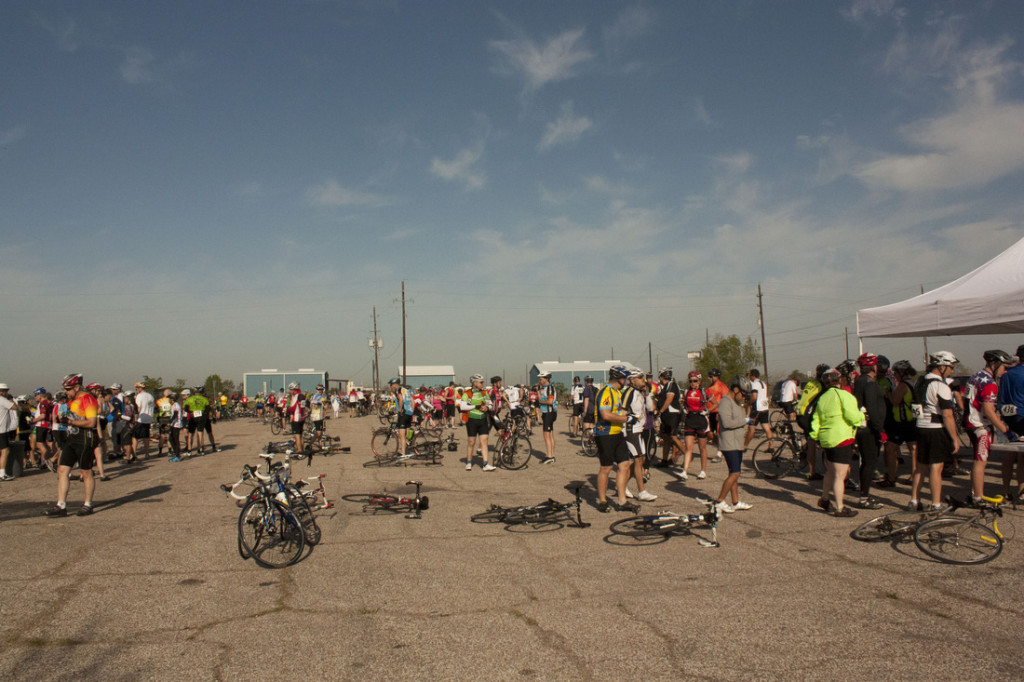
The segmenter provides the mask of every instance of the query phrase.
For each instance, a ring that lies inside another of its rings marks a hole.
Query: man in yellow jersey
[[[595,429],[595,441],[600,465],[597,483],[597,509],[604,514],[612,509],[634,513],[639,510],[639,506],[627,502],[626,493],[632,459],[623,432],[623,426],[631,426],[636,420],[635,416],[627,414],[621,403],[621,390],[630,372],[623,365],[615,365],[608,369],[608,382],[598,393],[596,398]],[[613,467],[617,467],[617,501],[611,504],[606,498],[610,473]]]

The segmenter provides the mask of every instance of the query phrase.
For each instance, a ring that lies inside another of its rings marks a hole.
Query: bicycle
[[[1004,543],[1012,537],[1012,523],[1005,535],[999,528],[999,520],[1003,515],[1002,505],[1006,502],[1002,496],[992,497],[983,497],[981,502],[969,507],[963,502],[948,498],[953,510],[961,508],[970,510],[966,515],[943,515],[923,523],[915,531],[914,540],[919,549],[929,556],[945,563],[967,565],[985,563],[995,558],[1001,553]]]
[[[594,432],[594,427],[584,424],[581,439],[581,445],[580,454],[587,457],[595,457],[597,454],[596,442]]]
[[[719,548],[721,545],[717,537],[717,526],[722,515],[712,500],[705,503],[707,510],[701,514],[686,514],[682,515],[663,510],[655,514],[635,516],[613,522],[610,527],[610,533],[640,539],[661,536],[666,539],[671,535],[684,532],[692,533],[694,527],[703,525],[710,529],[712,538],[710,541],[699,537],[699,546]]]
[[[390,438],[395,450],[387,449],[380,452],[374,451],[374,459],[364,462],[363,467],[384,466],[405,466],[421,464],[426,465],[440,465],[444,450],[456,451],[455,435],[451,434],[443,439],[426,441],[416,440],[407,445],[405,454],[400,454],[397,450],[397,430],[392,430],[395,432],[390,436],[385,436],[385,439]]]
[[[239,515],[237,540],[239,553],[243,559],[252,558],[259,566],[267,568],[281,568],[295,563],[301,556],[306,544],[305,532],[301,521],[272,488],[268,481],[261,480],[251,466],[244,465],[241,479],[233,485],[221,484],[220,489],[233,497],[242,508]],[[238,495],[234,489],[240,485],[252,485],[252,491],[245,495]]]
[[[587,483],[577,481],[566,484],[565,489],[574,494],[574,502],[563,503],[550,499],[535,505],[512,507],[503,507],[493,504],[484,512],[470,516],[473,523],[503,523],[507,526],[526,525],[532,526],[534,530],[550,529],[556,526],[568,525],[578,528],[588,528],[591,524],[582,521],[581,514],[582,505],[580,491]],[[575,519],[572,513],[575,509]]]
[[[505,417],[498,435],[498,440],[494,447],[496,463],[501,467],[512,470],[518,470],[523,468],[527,465],[532,454],[532,445],[526,435],[524,421],[515,418],[510,414]]]
[[[386,493],[372,493],[365,495],[349,495],[342,498],[348,501],[362,503],[362,512],[375,514],[380,513],[394,513],[407,512],[406,518],[415,519],[422,519],[422,511],[429,509],[429,497],[421,495],[421,481],[407,481],[405,485],[414,485],[416,489],[415,496],[411,497],[398,496]]]
[[[379,403],[377,410],[377,414],[379,421],[383,424],[387,424],[395,418],[396,412],[396,403],[393,398],[389,398]]]
[[[755,447],[752,454],[752,465],[756,472],[768,479],[774,479],[779,478],[795,470],[804,470],[808,466],[805,436],[794,428],[793,424],[786,422],[780,422],[778,426],[778,436],[764,440]]]

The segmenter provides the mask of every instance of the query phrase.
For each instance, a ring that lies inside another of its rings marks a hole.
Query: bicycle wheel
[[[508,510],[502,507],[492,506],[492,508],[484,512],[477,514],[471,516],[471,521],[475,523],[500,523],[505,521],[505,517]]]
[[[375,457],[380,458],[394,458],[398,453],[398,444],[399,446],[398,434],[395,430],[386,427],[374,430],[371,440],[371,449]]]
[[[615,534],[633,537],[644,537],[670,534],[680,526],[680,519],[670,516],[635,516],[619,520],[611,524],[610,531]]]
[[[797,455],[788,441],[780,438],[772,438],[759,443],[752,453],[752,463],[755,470],[767,479],[774,479],[784,475],[797,465]]]
[[[993,529],[975,520],[955,517],[942,517],[924,523],[917,530],[914,537],[915,543],[926,554],[945,563],[956,564],[979,564],[992,560],[1002,552],[1003,541]]]
[[[528,438],[524,436],[513,435],[506,445],[502,454],[502,464],[506,469],[517,470],[524,468],[528,463],[532,455],[532,446]]]
[[[280,418],[272,418],[270,421],[270,429],[272,434],[276,435],[280,434],[282,430],[282,426]]]
[[[301,523],[305,535],[306,543],[312,546],[317,545],[321,538],[321,530],[318,525],[312,510],[306,498],[298,491],[289,486],[287,493],[290,507]]]
[[[782,421],[786,421],[786,416],[784,411],[778,409],[774,409],[769,412],[769,425],[774,431]]]
[[[908,533],[927,518],[924,512],[910,511],[899,511],[874,518],[862,524],[851,532],[851,537],[859,541],[870,542],[882,541]]]
[[[593,457],[597,455],[596,442],[592,431],[588,430],[583,434],[581,445],[581,452],[584,456]]]
[[[301,524],[295,515],[283,505],[275,501],[259,499],[248,502],[239,515],[239,537],[245,551],[250,554],[256,563],[266,568],[279,568],[292,564],[300,558],[305,545],[305,535]]]
[[[394,406],[387,405],[389,406],[381,405],[378,409],[377,414],[379,421],[383,424],[388,424],[393,418],[395,414]]]

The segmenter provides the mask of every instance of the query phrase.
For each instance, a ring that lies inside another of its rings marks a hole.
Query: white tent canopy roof
[[[858,337],[902,337],[982,334],[1024,333],[1024,238],[982,266],[952,282],[936,289],[904,301],[880,307],[865,309],[858,312]]]

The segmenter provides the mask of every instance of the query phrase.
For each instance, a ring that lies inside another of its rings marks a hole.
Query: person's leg
[[[81,470],[81,473],[84,491],[84,505],[90,507],[92,506],[95,487],[95,479],[89,466]]]
[[[488,436],[486,433],[479,435],[479,440],[483,462],[485,467],[489,464],[489,459]]]
[[[698,437],[697,442],[700,455],[701,467],[701,472],[705,472],[707,468],[708,462],[707,439],[707,435]]]
[[[828,503],[830,494],[834,491],[834,481],[836,477],[836,468],[833,463],[832,465],[827,467],[822,484],[822,489],[820,498],[821,506]],[[843,493],[840,489],[840,495]]]
[[[837,511],[841,511],[844,507],[844,494],[846,478],[850,468],[850,464],[843,464],[832,462],[828,472],[832,477],[832,492],[834,496]]]
[[[929,465],[929,485],[931,493],[932,507],[941,505],[942,485],[942,479],[943,461]]]
[[[607,490],[612,466],[600,466],[597,481],[597,497],[598,503],[606,502],[607,498]]]
[[[974,446],[973,450],[974,456],[970,474],[972,495],[975,499],[979,499],[983,496],[984,486],[984,474],[989,456],[990,440],[990,435],[987,429],[981,429],[974,432],[971,436],[971,441]]]
[[[475,453],[476,437],[472,436],[467,438],[467,448],[466,465],[467,469],[471,468]]]
[[[878,453],[878,438],[869,430],[858,431],[856,438],[861,457],[860,466],[860,499],[865,502],[870,496],[870,488],[873,482]]]
[[[683,472],[688,474],[689,467],[692,461],[694,440],[695,442],[695,436],[688,434],[684,436],[685,445],[684,443],[683,466]]]
[[[740,475],[739,471],[735,473],[730,473],[723,482],[719,495],[714,501],[718,503],[726,500],[727,497],[731,492],[733,504],[738,501],[738,482]]]
[[[627,503],[626,493],[627,485],[630,475],[630,471],[632,464],[631,460],[627,459],[627,461],[619,462],[617,466],[616,493],[617,491],[617,503],[621,506]]]
[[[58,491],[57,500],[58,506],[66,507],[67,496],[70,486],[70,477],[71,467],[62,464],[58,466]]]

